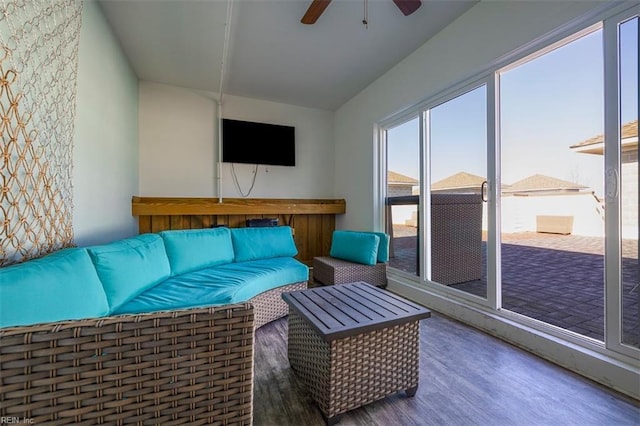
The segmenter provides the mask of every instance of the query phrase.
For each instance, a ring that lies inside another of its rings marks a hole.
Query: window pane
[[[603,72],[602,31],[599,30],[573,41],[500,75],[501,161],[501,267],[503,308],[601,341],[604,337],[604,222],[603,177],[604,169],[603,142]]]
[[[482,86],[431,109],[429,126],[430,138],[430,164],[428,168],[431,180],[431,221],[429,235],[431,239],[431,281],[487,298],[486,261],[487,210],[481,194],[487,174],[487,140],[486,87]]]
[[[391,236],[390,258],[389,266],[407,272],[419,275],[418,260],[419,253],[418,246],[419,224],[418,215],[420,187],[420,149],[419,116],[396,127],[387,130],[387,206],[386,213],[387,231]]]

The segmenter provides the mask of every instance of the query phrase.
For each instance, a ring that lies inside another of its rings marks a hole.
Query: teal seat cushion
[[[373,265],[377,263],[378,250],[380,239],[377,235],[367,232],[345,231],[334,231],[332,238],[332,243],[330,251],[330,256],[336,258],[367,265]]]
[[[171,275],[173,276],[216,265],[233,262],[234,254],[230,230],[226,228],[214,228],[212,229],[196,229],[163,231],[159,233],[163,240],[171,268]]]
[[[278,226],[280,227],[232,228],[231,232],[235,256],[235,261],[239,262],[280,257],[294,257],[298,252],[293,237],[292,229],[287,226]]]
[[[244,281],[243,285],[236,288],[232,296],[232,303],[237,303],[246,301],[264,292],[280,286],[305,281],[309,279],[309,268],[304,264],[291,257],[283,257],[279,258],[265,259],[222,265],[218,268],[226,273],[243,277]]]
[[[162,238],[156,234],[143,234],[138,236],[88,248],[89,253],[108,299],[111,313],[120,306],[147,289],[161,282],[170,276],[170,266]]]
[[[27,325],[64,320],[69,320],[100,317],[108,314],[109,308],[106,295],[86,249],[74,248],[61,250],[41,258],[10,266],[0,268],[0,327]]]
[[[219,265],[191,272],[181,275],[172,277],[140,294],[115,310],[113,314],[140,313],[228,304],[246,301],[263,292],[284,285],[308,280],[308,270],[307,266],[290,257]]]

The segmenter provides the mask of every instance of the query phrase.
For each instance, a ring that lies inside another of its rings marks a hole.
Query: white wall
[[[338,218],[338,228],[371,229],[375,227],[373,189],[374,181],[374,155],[373,128],[374,124],[443,90],[467,78],[496,61],[505,55],[581,15],[599,3],[584,1],[577,2],[565,1],[555,2],[543,1],[483,1],[472,8],[335,112],[335,197],[346,198],[347,214]]]
[[[149,82],[140,82],[139,90],[140,196],[166,196],[217,197],[216,166],[218,156],[217,139],[217,108],[214,94],[210,95],[176,87]],[[226,118],[295,126],[296,142],[296,167],[268,166],[259,166],[258,175],[250,198],[332,198],[333,191],[333,112],[227,95],[223,99],[223,116]],[[222,196],[234,198],[241,196],[235,188],[231,175],[231,165],[224,163],[222,167]],[[242,190],[246,193],[252,183],[253,165],[235,165]]]
[[[137,102],[138,97],[137,80],[107,23],[98,4],[94,1],[84,1],[80,39],[77,92],[77,99],[73,161],[74,205],[73,224],[76,244],[82,246],[106,242],[137,234],[137,222],[131,214],[131,197],[138,192]]]
[[[190,196],[209,197],[215,195],[214,170],[213,165],[215,160],[213,142],[216,117],[215,103],[212,99],[187,90],[168,85],[139,81],[139,195],[148,196]]]

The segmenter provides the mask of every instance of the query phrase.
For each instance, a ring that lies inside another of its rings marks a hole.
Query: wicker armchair
[[[313,276],[314,280],[322,284],[327,285],[342,284],[361,281],[380,287],[386,287],[387,283],[386,269],[389,253],[389,235],[381,233],[365,233],[379,236],[379,243],[376,256],[378,260],[373,264],[365,264],[338,257],[334,255],[313,258]],[[332,253],[334,252],[335,236],[335,232],[332,242]]]
[[[17,418],[35,424],[61,425],[128,424],[251,425],[252,418],[254,317],[251,303],[136,315],[128,315],[0,329],[0,418]]]

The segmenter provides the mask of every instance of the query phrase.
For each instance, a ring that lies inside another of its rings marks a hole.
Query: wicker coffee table
[[[336,423],[342,413],[403,390],[411,397],[417,392],[419,373],[419,320],[430,317],[430,311],[387,291],[362,282],[284,293],[282,297],[289,305],[288,356],[292,369],[309,390],[329,425]]]

